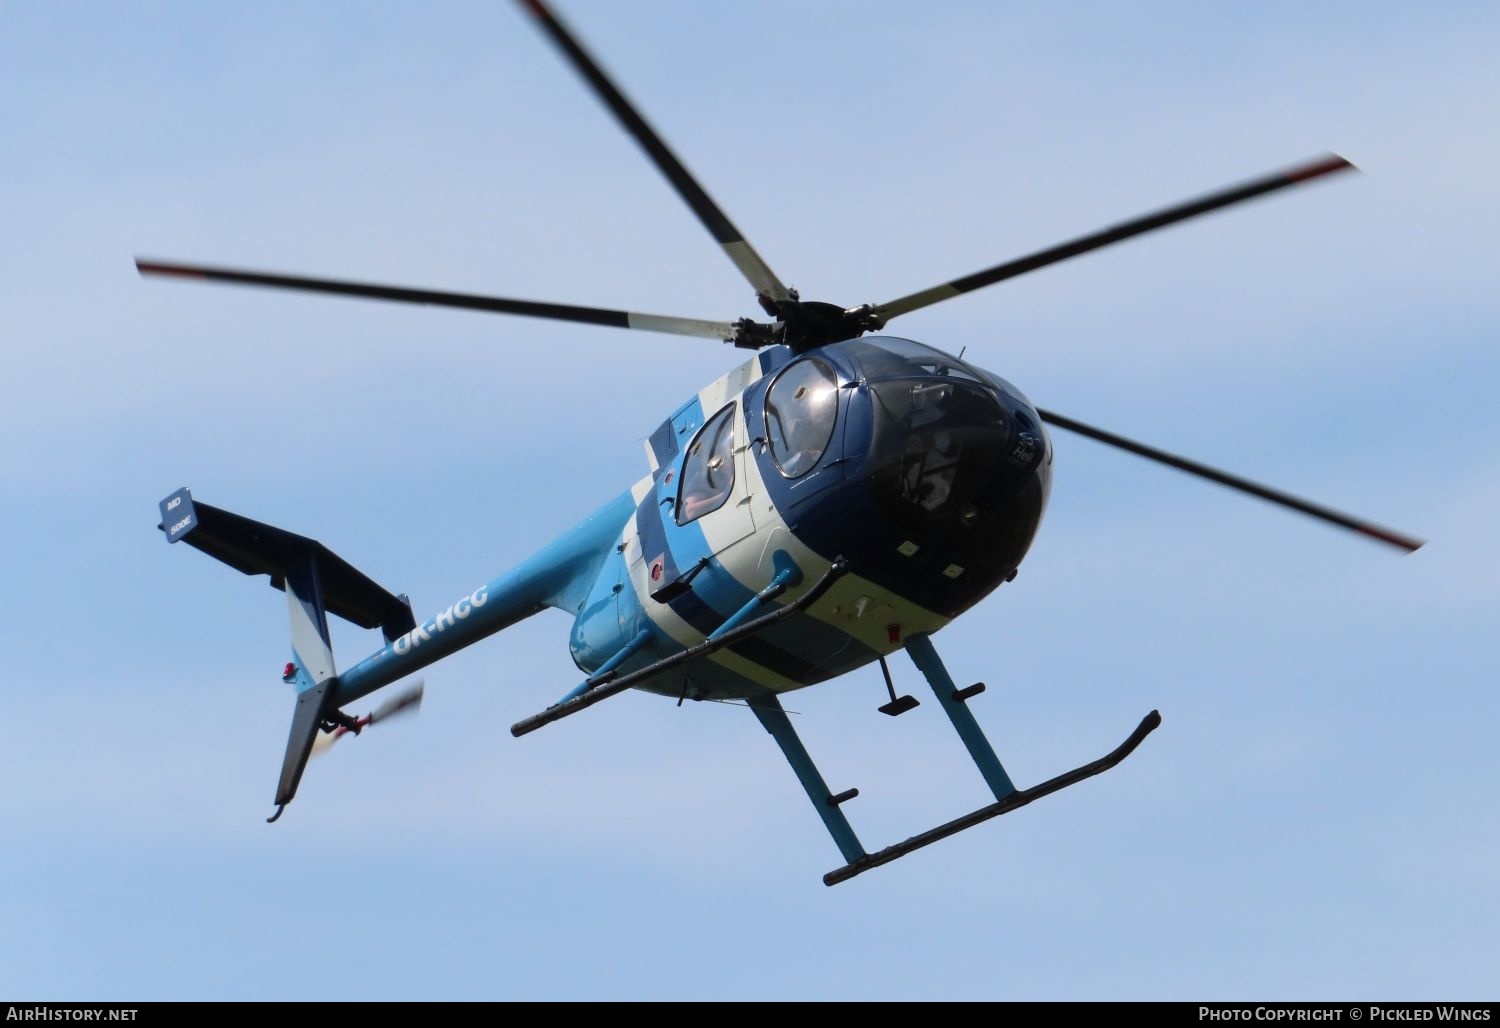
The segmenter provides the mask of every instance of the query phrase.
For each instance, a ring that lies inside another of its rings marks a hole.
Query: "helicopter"
[[[544,0],[517,1],[673,187],[750,286],[763,317],[722,321],[136,258],[140,274],[484,311],[718,340],[750,352],[747,359],[675,408],[644,441],[647,473],[520,565],[462,594],[433,616],[417,621],[409,597],[389,591],[315,540],[203,503],[182,487],[161,501],[159,530],[249,575],[264,575],[287,596],[292,652],[281,677],[295,692],[292,720],[275,796],[275,822],[295,796],[313,751],[419,704],[420,686],[357,718],[346,707],[546,608],[564,610],[573,618],[568,650],[584,679],[547,708],[511,725],[518,738],[634,688],[682,702],[720,700],[746,704],[778,745],[845,862],[822,879],[831,886],[1114,768],[1162,723],[1155,709],[1109,754],[1029,788],[1017,788],[970,709],[985,684],[958,685],[932,644],[936,633],[1016,576],[1047,510],[1054,456],[1049,428],[1071,432],[1412,553],[1423,541],[1037,406],[1008,380],[932,345],[884,333],[898,316],[1199,216],[1353,169],[1348,160],[1331,153],[883,303],[848,305],[805,299],[779,277]],[[920,705],[915,696],[898,694],[886,659],[901,650],[913,659],[995,801],[881,850],[866,849],[843,811],[859,790],[832,791],[791,724],[780,697],[877,664],[889,699],[876,709],[894,718]],[[327,615],[382,632],[383,645],[352,666],[336,669]]]

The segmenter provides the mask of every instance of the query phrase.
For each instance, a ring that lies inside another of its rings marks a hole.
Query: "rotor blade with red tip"
[[[736,326],[730,323],[552,303],[299,276],[149,260],[136,258],[136,266],[140,274],[175,277],[408,303],[460,308],[732,341],[739,334]]]
[[[1267,501],[1355,532],[1408,552],[1413,552],[1422,547],[1425,541],[1413,538],[1378,525],[1310,502],[1288,494],[1082,423],[1047,410],[1038,410],[1041,417],[1048,423]]]
[[[1050,248],[875,306],[874,314],[883,321],[1118,242],[1241,202],[1337,172],[1357,169],[1340,155],[1330,155],[1150,214],[1142,216]]]
[[[529,12],[621,124],[633,137],[757,292],[777,301],[790,300],[790,293],[739,230],[729,219],[600,66],[542,0],[519,0],[521,6]]]

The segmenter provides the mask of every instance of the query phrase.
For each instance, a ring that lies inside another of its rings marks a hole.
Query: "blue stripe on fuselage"
[[[668,465],[676,455],[678,451],[676,436],[670,417],[662,423],[659,427],[649,438],[649,444],[658,468],[662,468]]]
[[[681,526],[666,516],[664,500],[676,497],[681,471],[681,456],[659,470],[652,490],[637,507],[637,529],[648,575],[655,560],[663,562],[660,582],[648,579],[652,585],[671,583],[706,557],[711,561],[693,580],[690,589],[667,603],[674,614],[706,636],[752,599],[754,591],[738,581],[717,561],[698,520]],[[776,641],[763,634],[728,647],[731,651],[789,680],[806,683],[828,677],[826,666],[829,656],[849,652],[860,657],[859,663],[874,659],[875,652],[832,626],[803,616],[779,626],[771,633]],[[701,405],[695,399],[668,422],[703,423]],[[674,471],[672,483],[664,480],[668,466]]]
[[[712,555],[706,539],[696,521],[683,526],[668,523],[654,494],[642,502],[637,511],[637,526],[642,542],[642,551],[647,561],[662,560],[662,583],[676,580],[680,568],[691,568],[704,557],[710,557],[710,564],[695,578],[687,591],[670,600],[667,605],[673,613],[706,637],[754,597],[754,592],[736,580]],[[770,644],[762,638],[754,638],[729,646],[730,650],[784,677],[801,682],[816,672],[818,666]]]

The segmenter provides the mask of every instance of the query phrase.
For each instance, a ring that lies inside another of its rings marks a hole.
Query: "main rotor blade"
[[[737,328],[731,323],[577,306],[345,281],[154,261],[137,258],[136,265],[141,275],[157,275],[429,305],[469,309],[733,341],[737,335]]]
[[[1247,200],[1341,171],[1358,169],[1343,157],[1332,154],[1154,213],[1142,216],[1076,239],[874,307],[875,315],[885,320],[1115,243]]]
[[[635,139],[757,292],[777,301],[790,300],[790,293],[723,211],[713,201],[661,138],[572,34],[542,0],[519,0],[522,6],[537,19],[541,26],[624,127]]]
[[[1359,533],[1408,552],[1414,552],[1426,542],[1253,482],[1076,421],[1047,410],[1038,410],[1044,421],[1059,427],[1273,503]]]

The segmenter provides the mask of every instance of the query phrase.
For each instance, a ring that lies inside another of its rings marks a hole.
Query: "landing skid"
[[[909,853],[1023,806],[1043,797],[1113,768],[1132,752],[1161,722],[1160,713],[1152,710],[1126,740],[1106,756],[1028,789],[1013,792],[1003,799],[875,853],[858,858],[839,868],[824,875],[824,885],[832,886],[871,869],[893,861]]]
[[[775,738],[847,864],[823,876],[825,885],[832,886],[848,879],[1110,769],[1122,761],[1162,722],[1159,713],[1153,709],[1122,744],[1104,757],[1025,790],[1017,790],[966,704],[985,689],[979,684],[958,690],[926,634],[909,637],[905,648],[923,674],[997,800],[996,802],[872,854],[866,852],[840,807],[858,794],[854,788],[833,796],[774,695],[769,694],[752,699],[749,704],[765,728]],[[899,704],[904,710],[917,705],[914,699],[908,704]],[[892,708],[899,703],[891,686]]]

